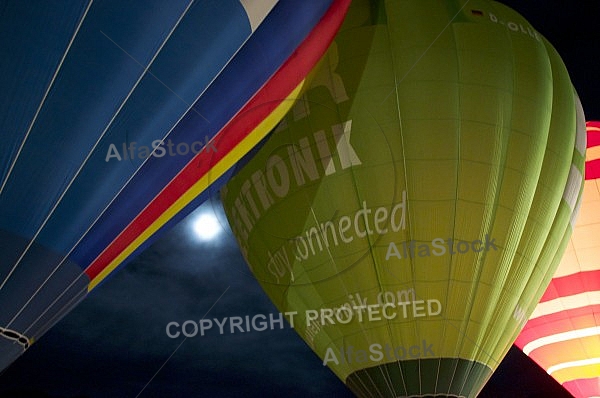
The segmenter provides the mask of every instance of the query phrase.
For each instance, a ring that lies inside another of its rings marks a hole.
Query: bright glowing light
[[[197,219],[193,221],[193,229],[197,237],[202,240],[210,240],[214,238],[218,235],[221,230],[221,227],[215,215],[210,213],[205,213],[200,215]]]

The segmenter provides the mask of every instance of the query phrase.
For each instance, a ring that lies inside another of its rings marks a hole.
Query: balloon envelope
[[[520,348],[550,374],[572,394],[579,398],[600,396],[600,321],[597,314],[600,309],[600,155],[598,151],[600,144],[600,122],[587,122],[587,148],[585,168],[585,184],[578,219],[564,256],[541,300],[514,344]]]
[[[519,15],[503,5],[489,1],[353,1],[345,21],[304,98],[291,111],[256,155],[222,189],[223,203],[235,236],[251,269],[273,302],[321,359],[357,396],[476,396],[511,345],[540,296],[539,286],[547,284],[567,244],[582,185],[585,138],[584,116],[563,63],[550,44]]]
[[[275,125],[292,103],[307,74],[323,54],[344,17],[344,3],[338,0],[297,2],[272,0],[171,2],[156,1],[126,3],[110,0],[99,2],[66,1],[60,4],[39,4],[35,7],[17,2],[4,4],[0,18],[0,51],[4,60],[0,68],[3,144],[0,153],[0,369],[4,368],[110,273],[145,248],[163,232],[208,197],[210,184],[222,184],[230,167]]]

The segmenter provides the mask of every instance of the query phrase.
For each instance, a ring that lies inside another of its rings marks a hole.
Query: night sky
[[[252,396],[271,397],[305,397],[310,396],[353,397],[349,391],[287,324],[284,329],[220,335],[217,328],[210,329],[205,336],[169,338],[164,330],[169,322],[238,316],[278,313],[247,268],[230,231],[216,195],[95,291],[0,376],[0,396],[35,397],[232,397]],[[566,64],[582,102],[588,120],[600,120],[598,65],[593,63],[600,51],[600,32],[595,20],[600,13],[600,2],[511,0],[504,2],[517,10],[556,47]],[[571,396],[514,346],[480,396],[485,397],[567,397]],[[215,240],[201,241],[192,232],[193,220],[205,213],[216,214],[222,226],[220,234]]]

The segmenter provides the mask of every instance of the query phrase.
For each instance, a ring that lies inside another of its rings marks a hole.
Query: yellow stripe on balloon
[[[547,372],[551,375],[561,384],[571,380],[597,377],[600,372],[600,358],[592,358],[588,359],[562,363],[549,368]]]
[[[225,156],[187,191],[179,198],[160,216],[150,225],[89,283],[88,292],[93,289],[150,237],[193,200],[210,186],[211,182],[219,178],[272,130],[291,108],[299,97],[307,79],[303,79],[296,87],[276,108]]]
[[[588,161],[595,160],[600,158],[600,146],[595,146],[587,149],[586,154],[586,161]]]

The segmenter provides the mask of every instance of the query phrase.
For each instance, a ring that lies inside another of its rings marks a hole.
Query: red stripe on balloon
[[[197,154],[105,249],[84,272],[93,279],[121,253],[197,181],[210,171],[210,167],[217,163],[238,144],[241,140],[278,107],[306,76],[323,55],[342,23],[351,0],[335,0],[319,22],[297,49],[273,76],[211,141],[218,142],[219,151],[211,155],[210,161],[200,161],[205,156],[205,150]]]
[[[587,137],[587,148],[591,148],[596,146],[600,146],[600,122],[596,121],[590,121],[586,123]]]
[[[585,178],[586,180],[590,180],[600,178],[600,159],[596,159],[594,160],[586,161],[585,166]]]
[[[587,148],[591,148],[593,147],[600,146],[600,132],[593,131],[588,129],[587,134]]]
[[[569,296],[581,293],[593,291],[600,291],[600,270],[595,270],[591,271],[586,271],[562,277],[554,278],[551,282],[539,303],[555,299],[560,297]]]
[[[587,148],[592,148],[600,145],[600,122],[590,121],[592,122],[586,122],[587,136]],[[600,178],[600,159],[593,159],[585,162],[585,179],[590,180]]]
[[[566,310],[529,320],[522,332],[514,343],[521,349],[530,342],[539,338],[560,333],[594,327],[598,326],[598,317],[600,317],[600,305],[590,305],[579,308]]]
[[[596,396],[600,388],[600,377],[594,378],[579,379],[570,381],[563,383],[563,387],[573,395],[577,397],[587,397]]]

